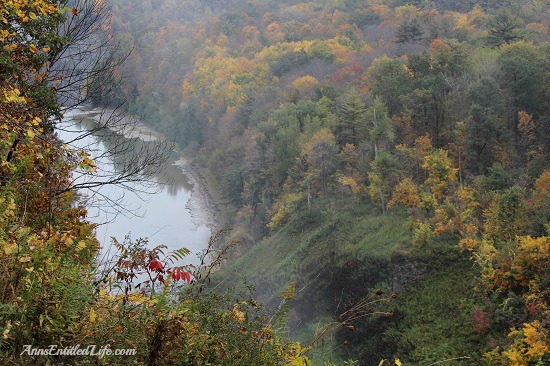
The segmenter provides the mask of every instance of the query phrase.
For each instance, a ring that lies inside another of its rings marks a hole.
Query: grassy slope
[[[294,336],[299,338],[303,342],[307,342],[318,324],[324,324],[334,315],[339,313],[360,295],[365,296],[373,287],[383,285],[389,274],[389,265],[392,252],[402,249],[408,240],[408,235],[404,227],[404,217],[396,214],[391,214],[385,217],[373,213],[373,207],[367,204],[342,206],[335,210],[329,201],[320,212],[314,213],[303,212],[294,217],[276,232],[258,243],[244,255],[233,261],[217,275],[226,281],[236,277],[245,277],[247,281],[255,286],[257,299],[273,309],[279,305],[279,300],[275,295],[294,282],[299,293],[289,312],[289,325]]]
[[[217,280],[236,282],[234,277],[242,277],[255,286],[257,298],[273,310],[281,302],[275,295],[295,281],[298,295],[290,310],[288,320],[292,336],[307,344],[318,326],[322,326],[373,291],[381,287],[387,294],[398,288],[398,298],[389,304],[384,304],[379,310],[396,312],[394,318],[373,317],[357,322],[355,332],[340,330],[332,334],[332,342],[327,342],[324,348],[315,349],[311,357],[318,361],[330,358],[359,359],[362,364],[377,364],[380,359],[397,355],[413,364],[422,364],[421,360],[436,360],[465,355],[477,356],[479,336],[473,335],[470,313],[476,269],[472,268],[472,263],[450,248],[449,243],[440,242],[429,250],[416,250],[410,246],[410,237],[406,229],[406,214],[393,212],[386,216],[379,215],[371,205],[367,203],[342,205],[327,201],[317,213],[304,212],[297,214],[275,233],[260,242],[217,274]],[[337,347],[346,340],[350,342],[350,347]],[[329,352],[336,346],[339,352]]]
[[[441,266],[402,294],[400,301],[396,304],[394,324],[385,333],[384,337],[388,343],[394,344],[397,356],[403,361],[412,365],[424,365],[450,358],[463,358],[452,362],[445,363],[451,365],[479,365],[479,359],[486,341],[485,336],[474,332],[473,328],[472,307],[482,300],[475,296],[478,269],[472,266],[472,262],[467,260],[460,260],[447,266]]]
[[[257,293],[262,301],[268,301],[277,293],[296,281],[298,290],[308,285],[308,280],[321,277],[328,269],[339,268],[352,261],[364,262],[369,260],[388,261],[393,250],[403,247],[408,240],[408,236],[404,227],[404,217],[394,214],[386,216],[372,215],[373,207],[364,203],[357,207],[341,207],[337,210],[328,208],[329,204],[320,212],[298,214],[272,235],[259,242],[247,253],[229,264],[222,272],[222,276],[244,276],[257,286]]]

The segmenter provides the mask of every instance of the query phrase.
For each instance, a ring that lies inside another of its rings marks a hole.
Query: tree
[[[391,201],[388,204],[388,208],[391,208],[396,205],[399,204],[410,208],[419,207],[421,202],[417,185],[409,178],[405,178],[395,187],[393,192]]]
[[[321,191],[323,195],[327,195],[328,189],[329,177],[336,171],[338,160],[338,149],[333,135],[327,128],[323,128],[312,137],[302,149],[302,155],[306,156],[311,172],[317,172],[319,176]]]
[[[464,46],[464,45],[455,41],[444,42],[439,39],[437,39],[430,43],[430,63],[431,73],[442,76],[447,79],[447,82],[452,86],[453,79],[460,77],[467,69],[468,65],[468,55]]]
[[[531,221],[533,228],[532,230],[535,235],[550,235],[550,170],[545,170],[537,180],[535,181],[534,188],[530,202]]]
[[[8,37],[2,39],[2,43],[11,46],[2,48],[2,86],[5,90],[6,101],[0,107],[1,117],[11,128],[1,142],[9,144],[4,156],[9,163],[24,149],[30,146],[34,149],[50,148],[57,150],[62,143],[51,135],[65,111],[90,100],[100,87],[90,81],[101,75],[103,83],[110,84],[115,71],[125,57],[117,58],[116,51],[109,47],[108,38],[101,34],[107,21],[104,2],[88,0],[78,0],[70,3],[75,10],[69,12],[64,6],[68,4],[66,0],[60,3],[48,1],[8,3],[2,14]],[[99,155],[91,156],[87,146],[81,144],[90,135],[104,132],[110,129],[131,130],[135,124],[134,120],[126,118],[121,107],[98,115],[98,122],[93,128],[72,136],[70,141],[64,141],[69,158],[64,162],[75,169],[73,180],[64,180],[50,186],[48,190],[50,199],[55,199],[69,192],[84,189],[92,190],[96,198],[101,197],[106,198],[106,204],[118,210],[124,208],[114,199],[107,198],[98,191],[102,186],[113,184],[125,185],[131,189],[130,183],[139,181],[147,183],[149,178],[141,174],[148,168],[150,172],[159,167],[169,151],[169,144],[165,143],[155,147],[142,145],[136,150],[130,142],[113,133],[103,133],[107,140],[107,149]],[[94,160],[113,160],[113,156],[124,156],[127,160],[114,171],[98,171]],[[11,175],[10,170],[0,171],[0,185],[9,180]],[[47,145],[33,144],[34,137]],[[74,130],[69,124],[65,129]],[[35,154],[45,154],[39,150]]]
[[[499,80],[503,89],[510,91],[510,95],[513,112],[513,117],[510,123],[510,128],[514,133],[516,148],[520,146],[519,115],[520,110],[532,114],[537,114],[541,113],[544,107],[544,96],[543,85],[540,81],[545,79],[544,68],[545,62],[538,48],[531,44],[523,42],[519,42],[503,46],[501,54],[497,61],[500,68]]]
[[[390,149],[389,143],[393,141],[394,137],[392,122],[388,115],[387,109],[383,102],[379,98],[375,98],[372,105],[368,108],[367,112],[368,120],[373,123],[369,131],[369,135],[371,142],[374,146],[375,158],[378,157],[380,146],[387,151]]]
[[[519,27],[522,25],[520,19],[508,9],[499,9],[495,16],[489,19],[489,33],[487,37],[487,43],[494,47],[499,47],[504,44],[510,44],[519,41],[523,39],[523,35]]]
[[[424,161],[422,164],[422,169],[426,171],[428,176],[425,182],[430,191],[432,197],[435,202],[441,202],[445,195],[449,193],[451,188],[457,182],[457,170],[459,169],[454,168],[446,150],[438,149],[425,157]]]
[[[522,194],[520,187],[515,186],[510,188],[503,192],[495,195],[489,207],[485,212],[484,239],[495,243],[510,242],[514,240],[517,235],[521,235],[525,233],[525,228],[527,221],[525,200]]]
[[[403,19],[403,20],[397,27],[394,35],[396,39],[395,43],[401,44],[411,42],[417,42],[422,40],[423,34],[422,26],[418,17],[414,16],[412,17]]]
[[[499,136],[499,127],[498,118],[491,109],[484,108],[474,103],[470,108],[469,117],[466,123],[467,138],[465,143],[464,152],[466,156],[466,162],[467,166],[471,167],[474,172],[479,174],[485,172],[486,168],[490,166],[493,160],[493,145],[495,141]]]
[[[0,121],[4,127],[2,133],[2,142],[8,146],[2,146],[2,153],[8,164],[12,162],[21,146],[26,144],[36,135],[41,135],[44,131],[51,132],[54,120],[60,117],[60,109],[57,103],[55,90],[49,82],[50,63],[59,57],[68,44],[68,39],[58,34],[57,29],[64,20],[64,11],[60,5],[47,1],[32,2],[28,1],[2,3],[0,8],[2,26],[0,40],[0,66]],[[0,184],[4,184],[8,178],[8,171],[3,171],[0,177]]]
[[[386,214],[386,206],[391,193],[392,187],[398,182],[399,176],[399,165],[397,160],[388,152],[384,150],[381,150],[377,158],[374,159],[371,164],[371,170],[368,174],[370,184],[368,188],[369,189],[369,193],[373,201],[379,201],[383,216]]]
[[[366,120],[366,110],[365,105],[356,89],[351,89],[348,94],[344,96],[344,100],[339,108],[336,129],[336,136],[339,146],[343,147],[347,144],[351,144],[356,145],[364,139],[367,135],[364,127]]]
[[[490,109],[494,113],[500,113],[502,109],[502,98],[501,91],[497,82],[493,78],[483,77],[468,88],[468,97],[470,104],[475,104],[485,108]]]
[[[391,116],[398,114],[402,108],[400,97],[409,93],[412,87],[414,74],[408,69],[402,60],[392,59],[384,55],[383,57],[375,59],[367,71],[367,77],[365,81],[366,87],[371,90],[374,95],[382,100],[388,108],[388,114]]]
[[[302,77],[295,80],[292,85],[297,95],[297,99],[304,99],[313,95],[315,89],[319,84],[318,80],[310,75],[307,75]]]

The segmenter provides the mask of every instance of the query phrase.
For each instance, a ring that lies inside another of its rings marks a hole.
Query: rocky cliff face
[[[421,277],[429,272],[429,269],[427,265],[418,259],[407,255],[399,254],[395,254],[391,256],[390,267],[390,275],[389,282],[391,291],[397,293],[406,289],[418,281]]]

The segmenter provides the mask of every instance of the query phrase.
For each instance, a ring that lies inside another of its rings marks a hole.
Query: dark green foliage
[[[496,138],[498,138],[500,130],[498,120],[492,110],[487,108],[483,108],[475,104],[471,106],[469,119],[466,123],[467,129],[467,140],[465,148],[466,162],[467,166],[475,173],[483,173],[493,160],[492,146]]]
[[[543,53],[539,52],[539,49],[531,44],[522,42],[519,42],[504,48],[501,55],[497,61],[501,71],[499,80],[502,88],[511,91],[512,104],[515,111],[525,110],[529,113],[538,113],[546,101],[543,96],[544,90],[548,76],[544,70],[545,65],[548,61]]]
[[[422,40],[423,34],[422,25],[420,22],[419,18],[415,16],[416,17],[408,18],[404,19],[397,27],[394,35],[396,38],[395,42],[400,44],[412,42],[417,42]]]
[[[358,27],[363,28],[367,27],[370,25],[374,25],[378,24],[382,21],[381,17],[377,14],[373,12],[363,11],[356,11],[350,15],[350,21],[357,25]]]
[[[474,333],[473,328],[475,324],[471,313],[476,305],[483,307],[481,300],[472,295],[477,282],[476,277],[478,270],[466,261],[460,261],[449,266],[438,268],[418,281],[418,283],[402,292],[397,299],[394,311],[395,315],[391,326],[384,333],[384,342],[392,345],[396,349],[394,354],[405,364],[426,365],[446,359],[458,357],[469,357],[452,364],[461,365],[479,365],[480,357],[486,350],[483,345],[486,340],[486,336]]]
[[[494,47],[498,47],[504,44],[509,44],[523,39],[522,31],[519,29],[522,24],[518,17],[508,9],[500,9],[489,22],[489,34],[487,37],[487,43]]]
[[[347,144],[357,144],[363,141],[366,137],[365,128],[366,122],[366,107],[364,101],[361,100],[360,95],[353,88],[348,94],[344,95],[343,100],[339,106],[337,124],[336,123],[335,133],[338,139],[337,142],[341,148]],[[362,133],[358,132],[362,130]]]
[[[508,172],[504,168],[501,164],[494,164],[493,166],[488,168],[486,174],[478,177],[477,181],[482,191],[502,191],[512,186],[513,182],[512,178]]]
[[[269,61],[269,65],[272,71],[275,76],[280,77],[285,74],[296,68],[303,66],[309,62],[309,58],[305,51],[301,50],[302,51],[293,52],[282,54],[279,58]]]
[[[500,112],[502,105],[502,98],[501,93],[499,87],[497,83],[494,79],[490,78],[484,77],[477,82],[471,85],[468,91],[468,97],[471,104],[475,104],[482,107],[490,109],[494,113]]]
[[[413,81],[411,77],[404,68],[404,63],[402,60],[392,59],[386,57],[377,60],[369,70],[369,75],[372,81],[367,84],[372,88],[372,93],[376,96],[380,97],[387,107],[390,115],[398,114],[402,107],[401,97],[411,92]]]

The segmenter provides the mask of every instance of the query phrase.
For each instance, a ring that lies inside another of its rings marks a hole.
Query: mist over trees
[[[108,5],[114,16],[109,30],[132,54],[120,72],[124,81],[119,92],[129,100],[131,110],[171,136],[208,172],[210,183],[219,191],[236,239],[243,240],[239,255],[256,255],[255,248],[301,223],[301,232],[322,227],[343,212],[358,212],[370,206],[369,215],[393,216],[408,222],[408,244],[392,248],[433,261],[451,257],[447,267],[471,257],[475,269],[467,273],[483,283],[483,296],[466,295],[472,302],[468,310],[478,320],[487,316],[487,328],[475,328],[481,345],[472,351],[492,364],[534,364],[548,360],[548,348],[537,341],[548,340],[548,275],[530,268],[535,262],[548,264],[548,179],[550,139],[548,2],[540,1],[353,1],[279,1],[112,1]],[[383,352],[409,353],[409,362],[421,362],[420,344],[388,343]],[[359,340],[353,346],[364,362],[378,362]],[[343,243],[336,245],[344,261],[355,255]],[[445,356],[462,356],[452,346]],[[312,252],[299,258],[306,264]],[[518,300],[514,311],[506,304]]]
[[[83,2],[91,7],[42,0],[2,4],[0,111],[1,156],[0,175],[0,241],[3,246],[3,304],[30,304],[26,315],[13,306],[2,312],[3,350],[14,355],[22,342],[43,338],[52,342],[67,336],[63,329],[81,329],[72,340],[114,335],[115,319],[130,319],[123,336],[112,339],[122,345],[135,336],[148,351],[146,361],[181,359],[200,364],[201,357],[229,362],[243,346],[254,356],[243,363],[308,362],[304,355],[311,350],[271,332],[253,302],[227,300],[222,307],[210,307],[215,298],[181,297],[192,302],[160,302],[109,295],[85,279],[97,244],[83,207],[74,207],[72,172],[93,173],[94,163],[86,156],[66,152],[51,132],[64,110],[84,101],[115,109],[126,101],[128,110],[171,138],[205,174],[223,209],[222,224],[236,228],[226,236],[239,242],[221,274],[231,278],[248,275],[257,296],[276,308],[278,292],[296,300],[289,309],[289,330],[306,344],[319,338],[310,329],[329,318],[339,325],[314,360],[357,360],[362,364],[400,364],[539,365],[549,362],[550,168],[550,67],[549,8],[548,1],[335,1],[116,0]],[[138,266],[158,278],[190,279],[190,269],[159,267],[161,248],[146,249],[140,240],[118,243],[124,254],[116,265],[120,281],[125,282]],[[389,301],[386,308],[374,308],[352,325],[337,318],[373,294]],[[140,304],[155,315],[144,319],[126,304]],[[40,292],[43,284],[54,288],[54,308]],[[107,23],[93,23],[97,6],[110,14]],[[242,326],[245,313],[255,314],[249,331]],[[39,262],[51,277],[38,275],[33,264]],[[83,33],[71,30],[71,21],[81,21]],[[90,32],[94,35],[78,47],[75,42]],[[66,288],[87,288],[86,296]],[[197,351],[177,337],[199,344]],[[112,41],[118,46],[104,51],[103,45]],[[205,319],[217,319],[204,329]],[[220,331],[226,324],[235,333]]]

